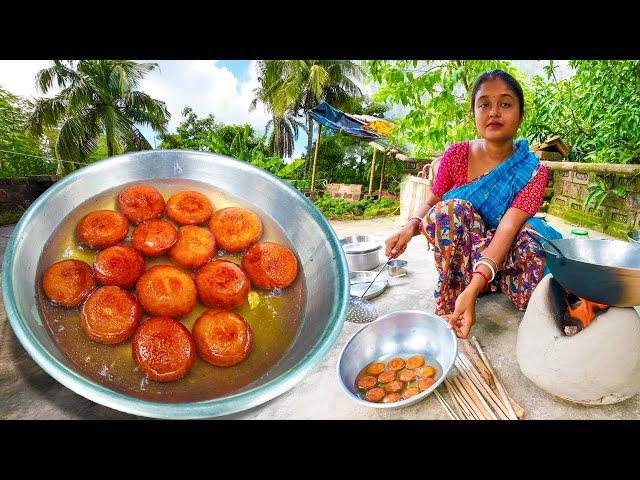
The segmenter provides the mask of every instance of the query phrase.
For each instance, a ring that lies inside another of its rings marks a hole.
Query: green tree
[[[101,134],[105,136],[108,155],[110,156],[130,150],[151,149],[151,145],[134,124],[146,125],[158,132],[163,132],[170,117],[165,104],[136,89],[139,83],[158,64],[118,60],[82,60],[77,62],[54,60],[51,67],[41,70],[36,77],[37,86],[45,95],[55,84],[63,90],[53,98],[40,98],[28,120],[29,131],[39,137],[46,127],[60,127],[55,146],[56,154],[64,160],[85,162],[94,149]]]
[[[546,79],[538,76],[533,79],[531,90],[532,105],[529,117],[523,126],[527,136],[533,140],[543,140],[552,135],[560,135],[571,148],[570,160],[609,163],[634,163],[640,161],[640,61],[607,60],[603,61],[577,60],[568,62],[574,75],[559,81],[555,72],[557,64],[551,60],[545,68]]]
[[[401,105],[408,113],[395,121],[398,127],[391,141],[405,149],[410,144],[416,156],[428,157],[443,150],[450,143],[474,138],[476,134],[475,126],[470,111],[470,98],[475,79],[484,72],[498,68],[506,71],[523,83],[525,79],[522,73],[512,64],[506,61],[457,60],[425,61],[409,60],[388,61],[384,60],[373,60],[365,62],[369,80],[377,82],[380,86],[373,99]]]
[[[264,139],[256,134],[255,130],[249,124],[239,125],[228,125],[216,122],[215,117],[211,114],[201,119],[190,107],[185,107],[182,112],[184,118],[176,128],[176,133],[162,133],[158,136],[161,140],[159,148],[164,149],[188,149],[202,151],[212,151],[216,153],[222,153],[212,149],[212,145],[218,145],[214,148],[221,149],[218,142],[230,149],[233,142],[243,142],[248,150],[256,148],[266,155],[270,152],[265,144]]]
[[[50,173],[55,172],[55,165],[52,161],[48,161],[43,142],[26,132],[24,126],[33,107],[29,102],[0,88],[0,177]]]
[[[357,63],[346,60],[268,60],[258,62],[259,76],[261,86],[256,91],[256,100],[264,103],[274,119],[274,125],[288,114],[294,118],[302,117],[304,121],[304,129],[308,135],[307,152],[304,170],[305,176],[311,163],[311,148],[313,140],[313,122],[309,111],[321,102],[325,101],[339,108],[348,103],[351,97],[361,97],[362,92],[354,82],[362,77],[363,70]],[[289,135],[288,130],[280,128],[281,135]]]

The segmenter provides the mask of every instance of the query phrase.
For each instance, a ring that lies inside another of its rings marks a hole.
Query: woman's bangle
[[[471,276],[473,279],[473,275],[478,274],[482,276],[485,281],[484,291],[485,289],[486,291],[489,285],[489,281],[485,274],[477,270],[472,272]]]
[[[491,282],[495,279],[496,273],[496,271],[491,264],[483,260],[480,260],[475,263],[474,267],[474,271],[478,270],[477,269],[478,265],[482,264],[487,266],[490,270],[492,272],[492,276],[489,282]]]
[[[422,230],[422,218],[417,216],[413,216],[409,218],[408,221],[410,221],[414,219],[416,219],[419,221],[418,226],[418,232],[419,234]]]
[[[499,269],[497,263],[491,258],[487,256],[483,255],[480,258],[480,260],[487,260],[493,263],[494,267],[496,271],[496,273]]]

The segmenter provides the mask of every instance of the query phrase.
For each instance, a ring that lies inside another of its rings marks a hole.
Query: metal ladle
[[[373,304],[364,298],[367,292],[371,287],[382,271],[388,264],[391,259],[390,256],[360,297],[354,296],[350,296],[350,301],[349,308],[347,312],[346,321],[353,323],[368,323],[374,321],[378,316],[377,310]]]

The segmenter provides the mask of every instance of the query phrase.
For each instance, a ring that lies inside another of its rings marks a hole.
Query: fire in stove
[[[597,303],[581,298],[565,289],[553,278],[551,289],[554,299],[554,310],[556,321],[562,332],[567,336],[572,336],[578,333],[588,326],[597,315],[608,310],[610,305]]]

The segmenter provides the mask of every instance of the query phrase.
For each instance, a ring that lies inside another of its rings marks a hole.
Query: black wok
[[[536,232],[531,237],[539,242],[538,236],[543,239],[542,246],[548,268],[560,285],[576,295],[590,301],[620,307],[630,307],[640,305],[640,249],[631,243],[614,240],[564,239],[549,241]]]

